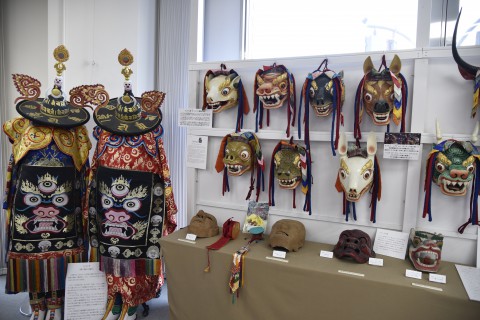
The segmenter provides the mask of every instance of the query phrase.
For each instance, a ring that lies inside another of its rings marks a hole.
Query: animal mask
[[[342,106],[345,98],[345,87],[343,81],[343,71],[337,73],[327,68],[328,61],[326,58],[319,67],[313,72],[308,75],[303,85],[299,108],[298,127],[298,134],[301,139],[301,115],[302,101],[304,101],[304,106],[305,112],[303,121],[305,126],[305,142],[307,149],[310,149],[309,126],[309,120],[310,106],[314,113],[318,117],[326,117],[332,114],[332,121],[331,140],[332,152],[335,156],[335,150],[338,146],[339,127],[343,122]],[[336,120],[335,131],[334,128],[335,119]],[[324,64],[326,66],[321,70]]]
[[[273,249],[279,248],[284,249],[288,251],[297,251],[304,245],[305,239],[306,234],[305,227],[301,222],[295,220],[287,219],[283,219],[274,223],[269,238],[269,244]]]
[[[462,59],[458,53],[456,41],[457,37],[457,30],[462,10],[460,10],[457,19],[455,26],[452,42],[452,53],[455,60],[458,65],[458,68],[463,78],[467,80],[474,80],[474,85],[473,104],[471,114],[471,118],[475,117],[477,109],[480,104],[480,67],[478,67],[471,65]]]
[[[235,132],[239,132],[243,126],[243,115],[248,114],[249,110],[248,100],[240,77],[233,69],[228,71],[223,63],[221,66],[221,70],[209,70],[206,74],[204,80],[203,109],[212,109],[213,113],[219,113],[234,107],[237,106],[237,120]]]
[[[375,222],[376,218],[376,203],[381,197],[381,180],[380,171],[377,159],[375,155],[377,150],[376,135],[371,131],[367,141],[367,148],[363,149],[358,146],[348,148],[345,133],[341,133],[339,141],[338,151],[340,155],[340,166],[337,177],[336,188],[338,192],[343,192],[343,198],[344,206],[343,211],[347,221],[350,211],[349,204],[352,203],[353,207],[353,216],[356,221],[355,201],[356,203],[367,191],[372,190],[371,209],[371,216],[370,221]]]
[[[469,184],[473,182],[470,211],[470,218],[467,223],[459,227],[458,231],[462,234],[466,227],[470,222],[475,225],[478,225],[478,208],[477,201],[478,197],[480,176],[478,171],[480,167],[479,152],[472,142],[468,141],[458,141],[452,139],[441,141],[441,136],[438,123],[437,124],[437,140],[441,142],[433,146],[433,150],[430,153],[427,160],[426,174],[424,187],[425,195],[423,214],[424,219],[428,215],[429,221],[432,221],[431,207],[431,186],[433,182],[439,186],[442,193],[451,196],[462,196],[466,195]],[[471,137],[473,142],[477,141],[478,127],[478,122]]]
[[[261,151],[260,143],[256,135],[250,132],[245,132],[241,134],[232,133],[223,138],[220,146],[215,167],[218,173],[223,170],[224,175],[222,191],[222,195],[229,190],[228,176],[239,176],[249,171],[251,172],[251,185],[246,199],[250,198],[253,187],[255,181],[254,176],[255,170],[257,175],[256,184],[256,201],[258,201],[261,185],[263,190],[263,181],[264,162],[263,155]]]
[[[269,192],[269,206],[275,206],[275,202],[274,197],[275,193],[274,182],[274,177],[278,182],[280,188],[293,190],[293,207],[296,208],[295,201],[295,188],[301,183],[302,187],[302,191],[305,195],[305,201],[303,209],[311,214],[311,209],[310,205],[311,197],[311,159],[308,150],[301,146],[293,143],[293,137],[288,141],[280,141],[275,148],[273,152],[270,169]]]
[[[355,137],[358,141],[361,137],[360,122],[361,124],[364,108],[376,126],[387,126],[387,132],[389,132],[389,126],[391,118],[397,126],[401,123],[401,127],[400,132],[405,132],[405,116],[408,91],[406,80],[400,72],[401,68],[401,62],[399,57],[395,55],[388,69],[386,65],[385,54],[382,58],[382,64],[378,70],[374,68],[371,58],[369,57],[365,60],[363,68],[364,72],[364,76],[357,89],[355,101],[355,110],[354,131]],[[382,71],[382,67],[386,68]]]
[[[215,236],[219,234],[219,229],[216,218],[212,215],[203,211],[204,210],[199,210],[195,216],[191,219],[190,223],[187,228],[188,232],[196,235],[200,238],[211,237]]]
[[[412,228],[410,235],[408,251],[408,255],[415,268],[420,271],[431,272],[436,272],[438,271],[441,259],[441,253],[443,245],[443,235],[431,233],[423,231],[418,231]]]
[[[271,109],[277,109],[286,104],[288,108],[287,111],[287,127],[286,132],[288,138],[290,135],[290,125],[294,126],[296,107],[295,82],[293,75],[289,72],[287,68],[282,65],[273,64],[272,66],[265,66],[257,71],[255,78],[254,89],[255,87],[254,104],[254,112],[256,112],[256,132],[263,127],[263,112],[265,108],[267,111],[267,126],[269,126],[269,113]]]
[[[338,242],[335,246],[333,252],[336,258],[342,259],[348,257],[353,259],[358,263],[366,263],[370,257],[375,257],[376,255],[373,249],[373,245],[370,236],[366,233],[362,231],[357,229],[351,230],[346,230],[341,233]]]

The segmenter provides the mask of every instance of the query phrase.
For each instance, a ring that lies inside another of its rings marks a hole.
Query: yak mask
[[[305,143],[307,148],[310,148],[309,129],[309,113],[313,110],[316,116],[321,118],[331,115],[332,117],[331,143],[332,147],[332,152],[335,156],[335,150],[338,145],[339,127],[341,122],[343,126],[342,106],[345,99],[345,87],[343,81],[343,71],[336,73],[327,67],[328,61],[326,58],[319,67],[313,72],[308,75],[303,85],[301,98],[299,107],[298,126],[298,134],[301,139],[301,115],[302,101],[304,101],[304,106],[305,111],[303,120],[305,128]],[[321,67],[325,65],[323,69]]]
[[[309,152],[302,146],[293,143],[293,138],[288,141],[281,140],[275,148],[272,154],[270,169],[269,188],[269,206],[275,206],[274,194],[275,196],[274,178],[278,181],[280,188],[293,190],[293,206],[295,209],[295,190],[297,186],[301,184],[303,193],[305,194],[305,201],[303,209],[311,214],[311,208],[310,204],[311,198],[311,161]]]
[[[255,78],[254,89],[255,87],[254,104],[254,112],[256,112],[256,132],[263,127],[263,112],[265,108],[267,111],[267,126],[269,126],[269,113],[271,109],[277,109],[286,104],[288,108],[287,113],[287,128],[286,132],[288,138],[290,135],[290,125],[294,126],[296,107],[295,84],[295,79],[285,66],[273,64],[272,66],[265,66],[257,71]]]
[[[412,229],[410,235],[408,253],[410,259],[416,270],[427,272],[436,272],[438,271],[441,259],[441,254],[443,243],[443,235],[420,231]]]
[[[457,30],[461,14],[461,9],[457,18],[453,35],[452,44],[452,53],[455,60],[458,65],[458,68],[463,78],[467,80],[474,80],[474,85],[473,104],[471,114],[472,119],[476,115],[477,109],[480,105],[480,67],[473,66],[468,63],[461,58],[458,52],[456,42],[457,34]]]
[[[287,219],[283,219],[274,223],[269,238],[269,245],[273,248],[282,248],[288,251],[297,251],[304,245],[306,233],[304,225],[300,222],[295,220]]]
[[[372,119],[374,124],[378,126],[387,126],[387,132],[389,132],[389,126],[391,118],[397,126],[401,124],[400,132],[405,132],[405,116],[408,91],[406,80],[400,72],[401,68],[401,60],[396,54],[387,69],[385,55],[382,58],[382,64],[378,70],[374,68],[371,57],[367,57],[363,65],[364,76],[358,86],[356,94],[354,111],[355,115],[354,126],[354,135],[358,141],[361,137],[360,125],[364,109]],[[383,66],[385,69],[381,70]]]
[[[436,132],[438,143],[434,146],[427,159],[426,173],[424,186],[425,194],[423,214],[423,219],[428,215],[429,221],[432,221],[431,207],[431,188],[432,182],[438,185],[443,194],[451,196],[465,196],[470,182],[473,182],[470,211],[470,219],[463,225],[459,227],[458,231],[462,233],[468,224],[478,225],[478,194],[480,190],[479,181],[480,175],[478,171],[480,167],[479,159],[480,155],[473,143],[477,141],[478,129],[478,122],[472,135],[472,141],[459,141],[451,139],[442,141],[439,125],[437,121],[436,128]]]
[[[219,172],[223,171],[224,175],[222,191],[222,195],[229,190],[228,176],[239,176],[249,171],[251,172],[251,184],[246,199],[250,198],[253,187],[255,181],[254,176],[256,170],[256,201],[258,201],[261,186],[263,189],[263,181],[264,161],[259,140],[256,135],[250,132],[245,132],[241,134],[232,133],[223,138],[220,146],[215,168]]]
[[[355,201],[356,203],[367,191],[372,190],[371,209],[371,216],[370,221],[375,222],[376,218],[376,203],[381,199],[381,181],[380,170],[376,156],[377,147],[376,136],[372,131],[368,137],[366,149],[355,146],[348,148],[345,133],[341,133],[339,141],[338,152],[340,155],[340,169],[339,167],[336,183],[336,188],[338,192],[343,192],[344,212],[347,222],[350,211],[350,202],[353,206],[353,217],[356,221]]]
[[[370,257],[375,257],[375,253],[373,250],[373,245],[370,236],[366,233],[357,229],[352,230],[346,230],[341,233],[338,242],[335,246],[333,252],[335,256],[340,259],[347,257],[351,258],[359,263],[366,263]]]
[[[219,113],[234,107],[237,107],[237,120],[235,132],[239,132],[243,126],[243,115],[248,114],[249,110],[248,100],[240,77],[233,69],[228,71],[226,69],[225,65],[221,64],[221,70],[209,70],[206,74],[204,80],[203,109],[212,109],[213,113]]]
[[[207,213],[200,209],[195,216],[191,220],[189,225],[187,229],[189,233],[192,233],[196,235],[200,238],[211,237],[215,236],[219,234],[219,229],[216,218],[211,214]]]

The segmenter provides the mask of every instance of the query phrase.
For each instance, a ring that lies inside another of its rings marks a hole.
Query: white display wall
[[[382,55],[386,54],[387,66],[396,53],[402,60],[402,73],[407,80],[409,91],[406,122],[406,132],[422,133],[420,160],[399,160],[383,159],[383,143],[385,127],[374,126],[370,118],[365,114],[361,126],[364,145],[369,131],[375,131],[377,136],[379,161],[382,175],[382,198],[377,207],[377,223],[370,223],[370,195],[365,195],[357,204],[357,222],[350,218],[348,223],[342,213],[342,194],[337,192],[334,186],[340,159],[332,155],[330,144],[331,117],[319,119],[310,112],[310,130],[313,183],[312,190],[312,215],[302,211],[304,197],[300,190],[296,192],[296,209],[292,209],[292,192],[275,186],[275,206],[270,208],[267,234],[275,221],[285,218],[297,219],[305,225],[307,232],[307,240],[332,244],[336,243],[342,230],[355,228],[362,229],[374,238],[377,228],[408,232],[413,226],[428,231],[440,233],[446,236],[442,255],[443,260],[475,265],[477,253],[477,227],[469,226],[462,235],[456,229],[469,218],[469,193],[464,197],[449,197],[442,194],[437,186],[432,186],[432,222],[422,218],[423,202],[423,188],[426,159],[435,139],[435,118],[440,121],[443,137],[469,141],[477,119],[470,119],[473,84],[460,76],[450,48],[426,49],[391,52],[376,52],[368,54],[338,55],[290,59],[280,59],[224,62],[228,69],[234,69],[241,76],[251,109],[244,119],[243,131],[255,131],[255,115],[253,111],[254,78],[256,71],[264,65],[284,64],[296,78],[297,110],[300,99],[301,87],[307,75],[318,67],[324,58],[328,58],[328,67],[337,72],[344,70],[346,94],[343,110],[345,125],[340,129],[346,132],[348,141],[353,141],[354,95],[359,82],[363,75],[363,61],[370,55],[376,68],[380,65]],[[249,185],[250,174],[237,177],[229,177],[230,191],[222,196],[222,173],[217,173],[214,167],[221,140],[227,134],[234,132],[236,112],[233,108],[218,114],[213,114],[213,129],[190,129],[188,134],[209,136],[207,166],[206,170],[188,169],[188,212],[189,220],[200,208],[216,216],[220,225],[230,217],[243,222],[247,206],[246,196]],[[268,182],[272,150],[280,139],[286,139],[287,111],[285,107],[270,112],[271,124],[258,132],[266,164],[265,177],[265,191],[261,193],[259,201],[268,202]],[[202,108],[203,78],[208,69],[219,69],[222,62],[190,63],[190,108]],[[461,56],[472,64],[480,66],[480,48],[465,48],[460,50]],[[296,123],[291,130],[295,142],[304,145],[303,139],[298,139]],[[398,132],[399,128],[392,123],[390,132]]]

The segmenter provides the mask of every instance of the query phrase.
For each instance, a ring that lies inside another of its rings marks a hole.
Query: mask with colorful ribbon
[[[261,149],[260,143],[256,135],[250,132],[246,132],[239,134],[235,133],[229,134],[223,138],[219,150],[215,167],[218,173],[223,171],[223,175],[222,196],[226,192],[230,191],[228,176],[238,176],[242,175],[246,172],[251,172],[250,187],[246,199],[250,199],[251,194],[253,190],[255,182],[254,176],[256,171],[256,201],[258,201],[260,189],[264,190],[264,168],[265,168],[263,155]]]
[[[478,225],[478,194],[480,191],[480,153],[473,143],[477,141],[478,129],[478,122],[473,132],[471,141],[461,141],[450,139],[442,141],[439,125],[437,121],[436,128],[436,135],[438,143],[434,145],[427,159],[426,174],[424,186],[425,196],[424,201],[423,218],[428,217],[429,221],[432,221],[431,187],[432,182],[438,185],[442,193],[449,196],[465,196],[471,182],[472,186],[470,201],[470,216],[469,220],[458,228],[458,233],[463,233],[468,224]]]
[[[301,184],[301,189],[305,196],[303,211],[308,211],[311,216],[311,186],[312,182],[311,175],[311,159],[309,151],[300,145],[293,143],[293,137],[288,141],[282,140],[276,146],[272,154],[270,169],[269,186],[269,206],[275,206],[275,186],[274,179],[276,179],[281,189],[286,189],[293,190],[293,208],[296,208],[295,199],[295,191],[297,186]]]
[[[376,137],[375,133],[371,132],[368,137],[366,149],[361,148],[357,145],[347,146],[347,142],[345,133],[340,133],[339,144],[337,151],[340,155],[340,165],[335,186],[338,192],[343,192],[343,213],[346,217],[346,221],[348,221],[350,212],[350,204],[352,205],[353,213],[353,219],[357,221],[355,204],[368,190],[372,193],[370,204],[371,212],[370,221],[376,223],[376,209],[377,203],[381,198],[381,175],[378,160],[376,156],[377,146]]]
[[[354,115],[354,136],[358,142],[361,138],[361,132],[360,125],[364,110],[372,119],[375,125],[380,126],[387,126],[387,132],[389,132],[390,122],[392,119],[396,126],[400,125],[400,132],[405,132],[405,120],[408,95],[408,89],[406,80],[400,72],[401,68],[401,61],[399,57],[395,55],[388,69],[386,65],[385,54],[382,57],[382,63],[379,69],[375,69],[370,56],[365,60],[363,68],[364,72],[364,76],[358,85],[355,98]]]
[[[477,109],[480,105],[480,67],[478,67],[471,65],[462,59],[459,54],[457,48],[457,30],[462,10],[460,10],[457,19],[453,35],[452,44],[452,52],[454,59],[458,65],[458,68],[463,78],[467,80],[474,80],[474,87],[473,102],[471,114],[472,119],[476,115]]]
[[[272,66],[265,66],[256,72],[254,84],[255,91],[254,98],[254,112],[256,112],[256,132],[263,127],[263,119],[264,109],[267,110],[266,118],[267,127],[270,123],[270,110],[280,108],[285,105],[287,106],[287,127],[286,132],[288,138],[290,135],[290,125],[294,126],[295,121],[296,105],[295,80],[293,74],[289,72],[285,66],[274,63]]]
[[[309,124],[309,114],[312,109],[315,115],[320,118],[331,115],[332,119],[331,136],[331,146],[333,155],[335,155],[335,150],[338,146],[338,140],[340,124],[343,126],[343,119],[342,108],[345,98],[345,87],[343,81],[343,71],[336,73],[328,68],[328,59],[324,59],[318,68],[307,76],[302,88],[302,94],[300,100],[298,122],[298,134],[301,139],[301,116],[302,102],[304,102],[304,117],[303,121],[305,128],[304,139],[307,149],[310,149]]]
[[[225,65],[221,64],[221,70],[209,70],[206,74],[204,79],[203,105],[202,109],[212,109],[212,113],[219,113],[237,106],[237,119],[235,128],[235,132],[239,132],[243,126],[243,116],[249,113],[249,105],[241,79],[241,78],[233,69],[227,70]]]

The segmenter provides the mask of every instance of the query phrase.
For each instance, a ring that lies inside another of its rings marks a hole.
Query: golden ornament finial
[[[59,45],[61,46],[56,47],[53,53],[54,57],[57,62],[56,64],[55,62],[54,68],[56,69],[57,75],[57,76],[61,76],[64,70],[65,72],[66,68],[66,67],[63,62],[64,62],[68,61],[69,57],[69,53],[65,46],[63,45]]]
[[[134,59],[133,55],[126,49],[124,49],[119,53],[118,58],[118,60],[120,64],[124,66],[124,67],[121,72],[124,76],[125,77],[125,81],[129,81],[130,76],[133,74],[133,71],[128,67],[133,63]]]

